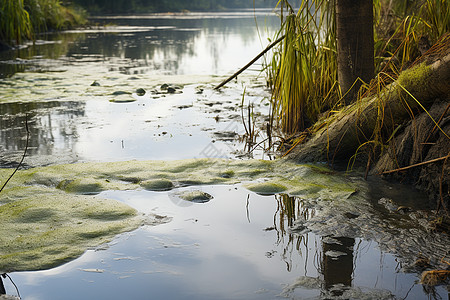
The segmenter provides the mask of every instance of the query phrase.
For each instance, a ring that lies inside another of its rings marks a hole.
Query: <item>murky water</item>
[[[9,273],[24,299],[314,299],[405,299],[448,298],[446,286],[425,289],[419,282],[421,269],[413,263],[422,254],[431,259],[434,266],[439,265],[439,259],[448,255],[448,237],[428,232],[420,206],[412,205],[425,197],[410,189],[374,180],[367,183],[367,200],[345,200],[329,203],[280,195],[264,196],[250,192],[240,185],[183,187],[175,190],[201,190],[214,197],[204,203],[193,203],[176,198],[175,191],[156,192],[144,191],[107,191],[99,195],[127,203],[141,212],[162,216],[155,223],[120,236],[110,244],[89,250],[79,259],[48,271]],[[267,12],[258,11],[258,33],[253,12],[212,14],[129,16],[95,20],[114,24],[47,36],[35,44],[16,51],[1,53],[0,72],[0,164],[11,167],[20,160],[26,143],[26,126],[31,133],[25,165],[32,166],[84,161],[165,160],[204,157],[239,158],[245,145],[236,139],[245,132],[241,110],[242,92],[246,89],[245,104],[253,103],[258,122],[264,123],[268,110],[267,91],[257,65],[219,92],[213,91],[213,87],[249,61],[265,47],[280,21],[275,16],[267,17]],[[413,213],[401,214],[378,200],[383,197],[393,199],[394,205],[413,206]],[[3,279],[8,294],[17,295],[16,289],[8,279]],[[175,94],[160,88],[165,83],[174,86]],[[255,151],[255,158],[266,158],[261,151]],[[263,141],[263,130],[257,128]]]

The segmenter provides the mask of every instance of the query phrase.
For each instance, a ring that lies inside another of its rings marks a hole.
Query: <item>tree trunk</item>
[[[327,161],[331,162],[337,159],[349,159],[363,143],[373,139],[374,132],[381,127],[391,133],[398,125],[411,118],[410,114],[418,111],[423,112],[422,107],[428,109],[432,105],[436,98],[442,97],[447,100],[450,93],[450,45],[448,49],[442,58],[427,66],[423,63],[405,71],[400,75],[398,80],[384,88],[379,94],[365,98],[348,106],[340,112],[330,117],[315,134],[294,153],[290,157],[302,162],[313,161]],[[405,89],[419,101],[421,105],[408,94]]]
[[[344,97],[345,104],[351,104],[355,99],[361,83],[358,78],[367,83],[374,77],[374,51],[373,28],[373,0],[362,0],[358,1],[352,0],[336,0],[336,6],[337,47],[338,57],[338,78],[342,93]]]

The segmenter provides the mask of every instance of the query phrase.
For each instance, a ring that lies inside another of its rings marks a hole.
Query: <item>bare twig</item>
[[[402,171],[415,167],[425,165],[431,163],[437,162],[443,160],[444,160],[450,157],[450,153],[449,155],[442,157],[419,163],[404,167],[380,173],[381,174],[388,174],[396,172]]]
[[[16,290],[17,294],[20,300],[21,298],[20,293],[18,288],[14,281],[12,279],[7,273],[4,273],[0,275],[4,278],[6,278],[7,277],[11,282],[14,286]],[[3,286],[4,295],[5,293],[6,295],[6,291]]]
[[[28,148],[30,133],[28,125],[28,116],[26,115],[25,123],[26,127],[27,135],[26,139],[26,143],[23,155],[22,156],[21,160],[17,166],[14,171],[5,182],[1,188],[0,191],[1,193],[5,187],[18,170],[22,164],[26,155],[27,150]]]
[[[269,45],[260,53],[252,60],[246,65],[227,79],[215,87],[214,89],[219,89],[232,80],[240,74],[254,63],[262,56],[277,44],[283,40],[285,36],[284,35]]]

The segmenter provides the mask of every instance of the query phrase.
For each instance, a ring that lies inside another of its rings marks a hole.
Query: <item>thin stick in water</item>
[[[219,89],[236,77],[249,67],[254,63],[262,56],[277,44],[283,40],[285,36],[284,34],[283,36],[278,39],[269,45],[260,53],[252,60],[246,65],[227,79],[215,87],[214,89]]]
[[[26,115],[25,123],[26,127],[27,134],[26,143],[25,149],[23,154],[21,160],[17,166],[14,171],[5,182],[1,188],[0,191],[1,193],[5,187],[18,170],[22,164],[26,155],[27,150],[28,148],[30,133],[28,126],[28,115]]]

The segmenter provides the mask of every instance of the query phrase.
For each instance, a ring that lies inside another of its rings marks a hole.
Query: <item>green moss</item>
[[[427,80],[423,80],[431,76],[432,72],[430,67],[424,62],[414,67],[401,72],[397,81],[400,86],[405,87],[414,87],[414,91],[424,91],[429,90],[429,86],[427,84]]]

